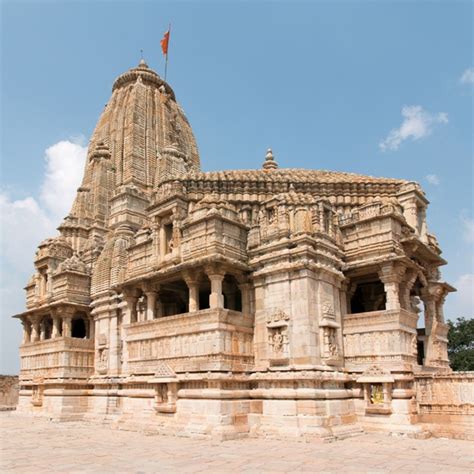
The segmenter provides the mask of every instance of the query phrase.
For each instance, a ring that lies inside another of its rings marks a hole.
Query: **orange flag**
[[[161,43],[161,47],[162,49],[163,55],[167,56],[168,52],[168,47],[170,34],[170,30],[169,30],[164,34],[163,38],[160,43]]]

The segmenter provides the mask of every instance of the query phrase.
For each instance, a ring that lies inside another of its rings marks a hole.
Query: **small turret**
[[[263,165],[263,169],[269,171],[273,170],[278,169],[278,164],[274,159],[274,157],[271,148],[268,148]]]

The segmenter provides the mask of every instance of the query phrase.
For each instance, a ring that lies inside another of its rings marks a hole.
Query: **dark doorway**
[[[72,321],[71,336],[74,338],[86,338],[87,331],[86,330],[86,325],[84,319],[80,318],[76,319],[73,319]]]
[[[359,283],[351,300],[351,313],[358,313],[385,310],[386,298],[385,291],[383,283],[379,280],[379,281]]]

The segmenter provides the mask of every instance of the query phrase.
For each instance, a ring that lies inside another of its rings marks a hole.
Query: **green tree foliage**
[[[474,370],[474,319],[459,318],[454,322],[448,321],[449,330],[448,335],[448,354],[451,368],[455,371],[470,371]]]

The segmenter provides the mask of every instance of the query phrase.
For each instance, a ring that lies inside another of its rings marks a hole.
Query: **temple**
[[[83,179],[70,212],[58,228],[60,235],[41,242],[35,255],[35,271],[26,287],[26,311],[16,316],[25,330],[21,346],[20,398],[18,410],[61,420],[100,420],[114,425],[174,434],[207,436],[222,439],[250,436],[297,437],[332,440],[372,429],[418,436],[428,433],[459,436],[474,433],[471,421],[466,422],[465,406],[473,407],[473,374],[455,374],[449,368],[443,304],[452,287],[441,279],[439,267],[446,264],[434,235],[429,233],[426,222],[428,200],[417,182],[319,170],[281,169],[269,148],[259,170],[203,172],[193,131],[170,86],[143,61],[116,79],[109,99],[90,140]]]

